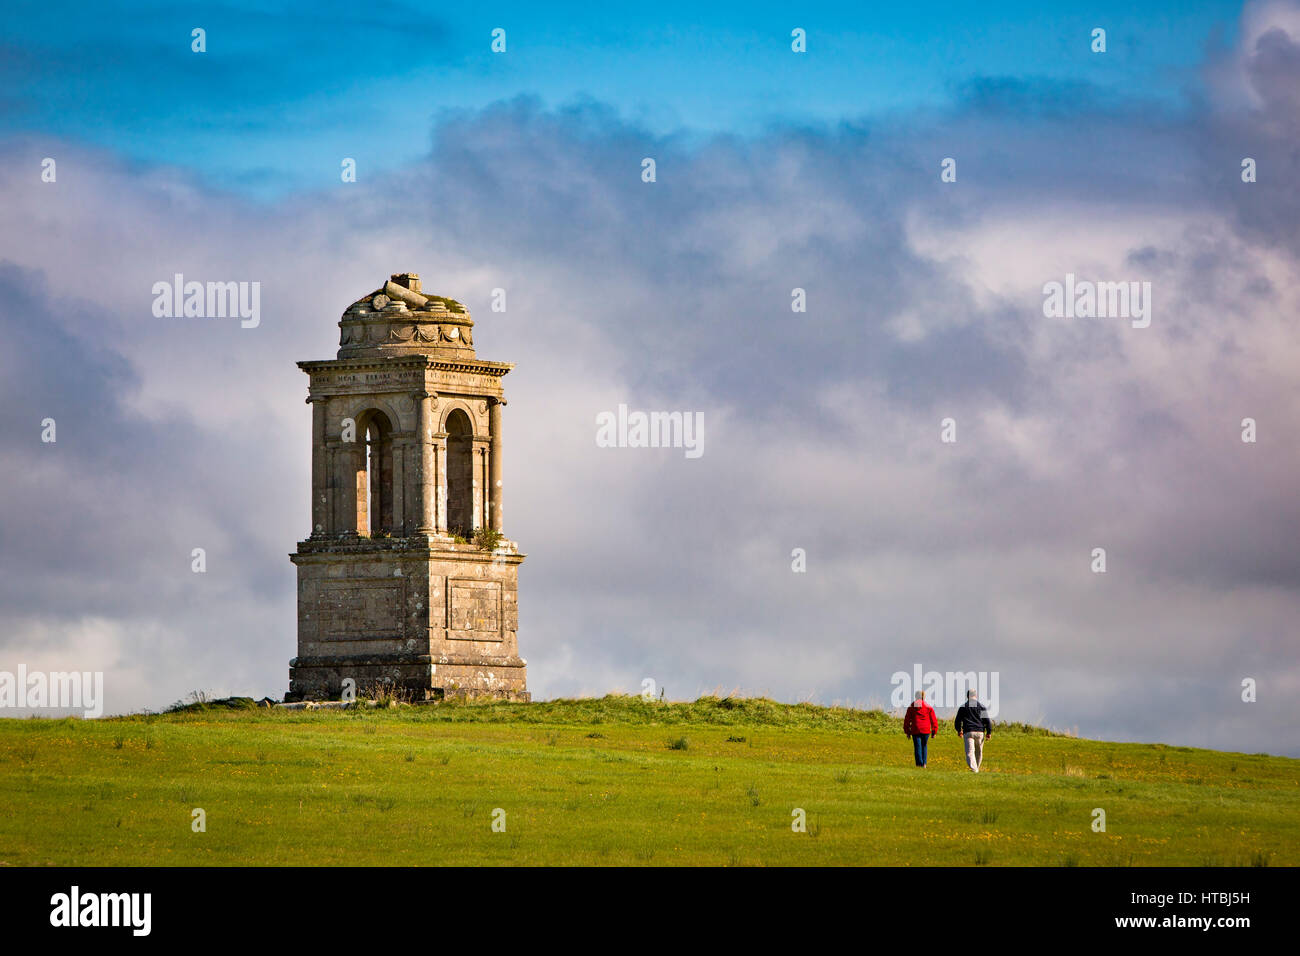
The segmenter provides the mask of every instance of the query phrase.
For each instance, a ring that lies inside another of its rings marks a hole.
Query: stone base
[[[290,700],[339,699],[344,679],[352,679],[359,696],[388,686],[401,690],[408,700],[429,700],[452,696],[486,696],[527,701],[526,662],[518,655],[517,572],[524,557],[510,541],[490,553],[472,545],[425,537],[371,539],[345,535],[316,537],[299,543],[299,552],[290,556],[298,575],[298,655],[290,664]]]
[[[384,655],[371,657],[300,657],[290,661],[290,688],[285,701],[337,699],[341,697],[344,679],[353,679],[358,697],[387,686],[398,688],[415,702],[454,697],[473,698],[487,697],[528,702],[531,698],[526,688],[526,665],[520,658],[484,659],[433,658],[429,656]]]

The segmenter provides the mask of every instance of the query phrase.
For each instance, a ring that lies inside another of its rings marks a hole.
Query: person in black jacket
[[[992,734],[992,723],[983,704],[978,700],[976,690],[968,690],[966,703],[957,709],[954,725],[957,733],[964,738],[967,763],[972,772],[978,773],[982,764],[983,744]]]

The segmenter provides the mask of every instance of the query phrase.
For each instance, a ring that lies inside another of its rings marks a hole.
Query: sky
[[[535,698],[639,691],[647,677],[677,700],[717,691],[887,707],[896,671],[998,673],[1000,715],[1095,737],[1300,755],[1300,501],[1300,350],[1294,330],[1300,298],[1300,5],[1272,4],[985,4],[637,9],[300,5],[88,8],[15,3],[0,12],[0,462],[9,487],[0,507],[0,670],[103,670],[109,712],[161,708],[193,691],[282,697],[295,647],[295,577],[287,555],[309,531],[310,412],[298,360],[333,358],[341,311],[393,272],[421,272],[425,288],[468,304],[479,358],[516,363],[506,382],[506,532],[522,549],[519,640]],[[261,283],[261,323],[154,316],[152,286],[173,276]],[[702,413],[705,451],[597,447],[596,417],[618,408]],[[1067,278],[1150,283],[1151,320],[1046,317],[1043,287]],[[493,288],[508,290],[507,312],[490,311]],[[194,547],[206,550],[207,572],[191,572]],[[807,53],[790,49],[793,29],[806,30]],[[191,29],[205,29],[206,52],[192,51]],[[57,421],[57,442],[41,441],[44,419]]]
[[[835,125],[841,121],[945,107],[971,82],[985,77],[1023,77],[1063,85],[1088,84],[1101,94],[1180,105],[1194,87],[1206,47],[1230,43],[1236,28],[1233,3],[1149,3],[1137,14],[1128,2],[1044,5],[1040,3],[837,4],[793,8],[771,3],[628,5],[614,12],[590,3],[495,6],[313,3],[198,5],[109,4],[93,6],[18,1],[0,19],[0,73],[7,91],[2,128],[104,146],[140,162],[178,165],[222,186],[270,198],[335,179],[338,155],[352,156],[369,172],[394,169],[427,156],[435,126],[443,118],[527,94],[551,109],[589,99],[611,107],[644,130],[698,139],[730,134],[751,136],[773,126]],[[1109,30],[1105,57],[1094,56],[1086,39],[1097,25]],[[791,31],[799,27],[810,37],[806,56],[790,55]],[[205,29],[206,54],[191,52],[190,32]],[[505,30],[505,54],[490,51],[495,29]]]

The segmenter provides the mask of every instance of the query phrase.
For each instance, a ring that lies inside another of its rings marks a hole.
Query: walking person
[[[907,709],[903,722],[903,732],[912,739],[916,766],[922,768],[927,767],[928,753],[928,740],[938,732],[938,720],[935,711],[924,699],[924,691],[917,691],[913,704]]]
[[[954,722],[956,732],[964,738],[967,763],[972,772],[978,773],[982,764],[983,744],[992,734],[992,723],[983,704],[979,701],[975,689],[970,689],[967,693],[967,702],[958,708]]]

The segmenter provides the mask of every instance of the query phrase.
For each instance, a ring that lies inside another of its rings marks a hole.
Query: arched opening
[[[364,436],[363,469],[358,473],[357,490],[357,532],[373,535],[378,532],[391,532],[393,524],[393,478],[392,425],[389,419],[382,411],[372,410],[362,415],[357,426]]]
[[[446,419],[447,447],[447,513],[448,529],[469,538],[473,531],[473,426],[468,416],[462,409],[454,409]]]

